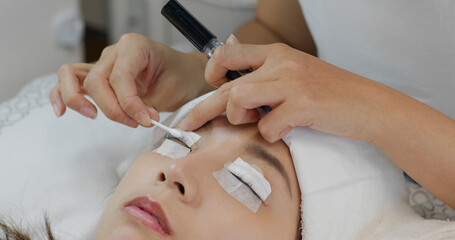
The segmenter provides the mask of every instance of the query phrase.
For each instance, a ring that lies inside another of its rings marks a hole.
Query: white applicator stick
[[[182,138],[183,136],[183,134],[179,131],[176,129],[171,128],[164,125],[152,119],[151,118],[151,122],[156,126],[159,127],[168,132],[172,135],[177,138]]]

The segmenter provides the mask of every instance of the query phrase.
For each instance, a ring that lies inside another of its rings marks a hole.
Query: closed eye
[[[178,143],[183,146],[188,148],[192,150],[191,147],[190,147],[187,145],[180,139],[174,136],[169,133],[168,132],[165,136],[165,139],[168,139]]]
[[[249,188],[254,194],[257,198],[261,200],[261,199],[254,189],[253,190],[252,185],[246,182],[240,177],[236,175],[231,172],[230,172],[233,176],[237,178],[240,182]]]
[[[264,176],[262,172],[258,167],[251,164],[242,160],[241,158],[237,158],[233,163],[227,166],[227,169],[234,175],[243,181],[262,201],[266,201],[272,190],[269,182]]]

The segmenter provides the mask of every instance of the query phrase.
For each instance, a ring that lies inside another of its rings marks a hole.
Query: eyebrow
[[[280,161],[272,154],[266,150],[263,146],[253,143],[249,143],[245,148],[245,149],[248,153],[253,155],[259,159],[264,161],[276,169],[281,175],[284,179],[287,185],[291,198],[292,198],[292,193],[290,185],[290,180],[288,175],[284,167]]]

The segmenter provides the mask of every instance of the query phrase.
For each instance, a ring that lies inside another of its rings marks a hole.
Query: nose
[[[197,175],[192,163],[191,164],[191,160],[184,158],[175,161],[166,169],[161,172],[158,178],[159,181],[166,183],[166,187],[170,188],[181,201],[187,204],[194,205],[199,201],[200,197],[200,187]]]

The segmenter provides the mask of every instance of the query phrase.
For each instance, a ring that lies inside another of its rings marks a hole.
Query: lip
[[[164,211],[159,203],[151,200],[147,197],[143,196],[142,197],[138,197],[129,202],[123,207],[123,211],[129,216],[143,225],[148,228],[155,231],[161,235],[167,237],[171,235],[171,229],[167,218]]]

